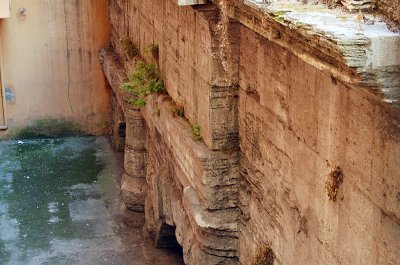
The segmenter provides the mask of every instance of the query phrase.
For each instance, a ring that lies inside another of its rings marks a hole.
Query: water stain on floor
[[[154,265],[183,264],[181,253],[154,248],[151,241],[143,237],[142,230],[145,215],[126,210],[119,197],[119,180],[122,168],[122,156],[111,149],[105,137],[81,137],[76,138],[44,139],[0,142],[0,264],[8,265],[65,264],[84,265],[121,264]]]

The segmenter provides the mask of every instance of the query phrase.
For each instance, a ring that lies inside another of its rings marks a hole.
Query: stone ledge
[[[400,34],[392,32],[388,29],[386,23],[381,20],[370,15],[365,15],[365,22],[358,23],[357,14],[352,14],[336,9],[332,10],[321,4],[302,4],[298,2],[286,1],[280,1],[268,4],[263,1],[249,0],[233,0],[227,2],[227,6],[224,11],[229,16],[270,40],[284,47],[292,52],[297,56],[335,78],[348,83],[361,85],[376,89],[381,92],[385,101],[400,106]]]
[[[120,85],[127,80],[127,76],[126,71],[124,67],[121,63],[119,58],[111,48],[104,48],[100,50],[99,56],[103,71],[111,87],[115,94],[120,105],[125,115],[127,122],[129,117],[136,114],[128,115],[127,116],[128,112],[137,112],[141,109],[136,107],[128,103],[128,102],[131,97],[129,93],[124,91],[120,89]]]
[[[147,190],[146,175],[146,152],[144,135],[145,129],[143,118],[140,113],[140,109],[129,104],[128,101],[132,95],[120,89],[120,85],[126,80],[126,71],[124,67],[120,62],[118,56],[109,48],[105,48],[100,51],[100,60],[106,77],[125,116],[126,128],[126,132],[124,156],[124,163],[125,173],[122,178],[121,185],[121,191],[122,199],[127,207],[134,211],[144,211],[145,194]]]
[[[237,232],[237,221],[240,215],[239,210],[235,208],[217,211],[209,211],[204,209],[194,190],[190,187],[186,187],[183,192],[183,206],[188,215],[191,225],[194,229],[195,236],[200,244],[201,249],[207,253],[217,256],[230,257],[237,257],[237,252],[238,237]]]
[[[176,163],[177,170],[176,171],[180,173],[178,177],[183,185],[189,185],[193,187],[201,198],[206,208],[216,210],[236,207],[238,196],[237,183],[240,176],[239,171],[239,158],[235,150],[226,152],[220,151],[212,151],[202,142],[195,141],[192,137],[191,129],[187,121],[182,118],[175,118],[171,108],[171,99],[167,96],[163,95],[157,96],[158,95],[149,96],[147,106],[142,110],[127,103],[131,95],[123,91],[119,88],[120,84],[125,81],[125,70],[112,50],[108,49],[102,49],[100,53],[100,57],[106,77],[109,81],[119,103],[123,108],[125,114],[128,128],[129,118],[133,115],[126,115],[130,112],[134,112],[136,116],[142,114],[151,130],[152,125],[160,134],[173,152]],[[129,145],[129,138],[127,134],[126,144]],[[153,113],[159,112],[160,118]],[[168,121],[168,123],[159,121]]]
[[[238,154],[234,151],[225,152],[219,151],[211,151],[203,142],[195,141],[192,136],[190,125],[186,120],[173,114],[170,97],[166,95],[153,95],[147,97],[147,104],[142,113],[150,130],[157,130],[165,143],[170,149],[174,157],[176,170],[179,180],[183,186],[190,186],[194,188],[207,209],[214,210],[232,208],[237,206],[238,193],[237,184],[240,176],[239,171],[239,159]]]

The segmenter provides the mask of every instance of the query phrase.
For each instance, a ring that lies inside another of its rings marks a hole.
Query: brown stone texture
[[[230,55],[238,56],[237,48],[239,24],[235,23],[224,23],[221,19],[219,10],[215,5],[198,6],[196,11],[191,7],[179,7],[175,1],[110,1],[110,17],[112,25],[111,40],[113,48],[121,58],[126,58],[126,53],[121,42],[124,38],[130,38],[137,47],[143,51],[148,45],[155,44],[159,46],[159,62],[162,75],[169,94],[175,102],[184,107],[186,116],[191,123],[200,125],[204,141],[211,150],[230,149],[235,148],[238,142],[237,131],[237,105],[238,89],[237,68],[238,62],[237,58],[230,60],[222,58],[225,54],[223,50],[231,50]],[[125,66],[128,70],[130,62],[126,61]]]
[[[400,28],[400,2],[397,0],[377,0],[378,4],[378,10],[386,16],[391,20],[394,21],[396,27],[399,28]]]
[[[144,211],[144,203],[147,187],[145,179],[146,177],[146,160],[147,156],[145,144],[145,133],[146,127],[142,116],[139,109],[134,107],[128,103],[130,95],[120,89],[120,85],[126,80],[126,71],[115,54],[107,49],[103,49],[100,54],[100,60],[102,64],[104,72],[112,90],[110,103],[112,104],[111,109],[111,137],[112,141],[116,147],[119,147],[123,140],[125,146],[120,148],[124,151],[124,161],[125,173],[122,178],[121,183],[121,192],[122,198],[127,207],[135,211]],[[121,121],[125,124],[125,128],[121,128]],[[119,136],[125,135],[124,140]]]
[[[124,114],[122,109],[114,93],[110,93],[110,115],[109,113],[110,119],[110,129],[109,133],[111,137],[111,141],[115,149],[120,152],[123,152],[125,147],[126,130],[126,126]]]
[[[125,158],[125,173],[122,185],[122,192],[126,205],[132,209],[145,211],[146,221],[144,230],[158,246],[165,247],[175,239],[183,248],[185,264],[251,264],[261,250],[272,250],[276,264],[396,264],[400,256],[400,114],[398,109],[382,100],[382,96],[362,84],[354,68],[350,68],[332,42],[305,35],[259,15],[259,11],[242,5],[240,0],[228,1],[229,5],[208,5],[179,7],[176,0],[123,1],[110,0],[110,17],[112,24],[112,47],[101,51],[103,69],[117,100],[112,104],[119,104],[124,113],[126,125]],[[130,96],[118,89],[137,60],[128,58],[121,41],[128,36],[141,51],[151,43],[159,46],[159,66],[168,93],[148,96],[146,107],[140,109],[127,104]],[[203,142],[192,138],[192,125],[200,125]],[[329,178],[340,167],[344,181],[328,182]],[[184,106],[186,119],[173,112],[176,104]],[[327,190],[337,191],[335,198],[329,196]]]
[[[358,87],[353,87],[337,81],[293,55],[290,51],[270,42],[251,30],[243,27],[241,32],[240,55],[240,94],[239,113],[241,160],[243,179],[240,198],[241,208],[244,214],[239,229],[240,259],[244,265],[256,252],[258,246],[270,242],[274,251],[277,264],[395,264],[399,256],[400,244],[400,214],[398,191],[400,184],[399,168],[400,132],[400,117],[396,111],[382,103],[377,96]],[[340,187],[336,202],[330,201],[324,186],[329,174],[336,166],[342,167],[344,180]]]

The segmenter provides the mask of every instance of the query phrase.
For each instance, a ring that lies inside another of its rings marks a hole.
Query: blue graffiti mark
[[[5,94],[6,102],[9,103],[13,103],[14,101],[14,94],[12,90],[10,88],[6,87],[5,90]]]

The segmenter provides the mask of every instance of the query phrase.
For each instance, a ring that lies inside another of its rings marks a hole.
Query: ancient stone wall
[[[398,29],[400,26],[400,2],[397,0],[378,0],[378,7],[379,11],[389,18],[390,20],[394,21]]]
[[[224,1],[218,4],[179,7],[176,0],[123,1],[111,0],[112,46],[101,51],[103,68],[115,96],[114,104],[119,104],[126,122],[125,169],[121,191],[126,205],[133,210],[145,210],[146,220],[145,231],[154,239],[157,246],[164,247],[173,244],[174,238],[183,247],[185,263],[190,264],[252,264],[256,260],[274,259],[274,264],[395,264],[399,258],[400,244],[400,159],[400,114],[397,107],[398,93],[395,60],[380,64],[374,71],[385,71],[384,79],[363,64],[372,60],[363,58],[365,51],[369,51],[374,63],[379,60],[363,35],[355,27],[355,39],[348,44],[322,33],[314,34],[311,27],[286,22],[290,17],[278,17],[280,13],[266,14],[256,6],[238,0]],[[158,46],[158,51],[152,60],[158,63],[168,93],[148,96],[146,106],[141,108],[128,104],[130,95],[119,88],[138,60],[129,56],[126,44],[127,39],[142,52],[141,56],[146,60],[146,48]],[[192,129],[195,124],[201,129],[202,140],[194,139]],[[185,118],[176,113],[176,106],[184,107]],[[391,89],[378,90],[379,83]],[[392,42],[397,44],[395,35],[389,35]]]
[[[359,87],[350,86],[327,75],[293,55],[289,50],[280,47],[243,26],[241,33],[240,64],[240,91],[239,118],[242,156],[241,162],[244,179],[241,188],[241,208],[244,215],[239,228],[240,258],[243,264],[254,256],[259,246],[270,242],[276,256],[276,264],[395,264],[400,247],[399,204],[398,192],[399,184],[400,117],[372,94]],[[329,179],[338,165],[343,175],[335,201],[330,199]]]

